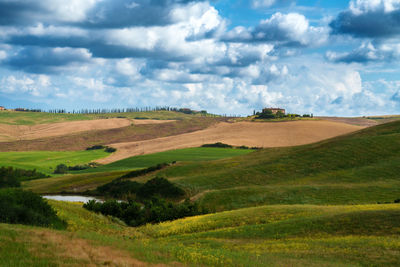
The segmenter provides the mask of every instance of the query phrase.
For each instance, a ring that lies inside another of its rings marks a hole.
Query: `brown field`
[[[62,136],[44,136],[40,138],[29,140],[7,141],[0,141],[0,151],[4,152],[9,151],[67,151],[82,150],[94,145],[99,144],[105,145],[111,143],[129,142],[146,140],[192,132],[204,129],[214,124],[224,120],[223,118],[208,118],[196,117],[196,118],[180,120],[133,120],[134,125],[110,129],[83,131],[72,133],[68,133],[64,131]],[[80,121],[82,125],[93,121]],[[110,120],[110,118],[106,120],[97,120],[97,123]],[[0,128],[0,136],[2,131]]]
[[[31,140],[46,137],[66,135],[81,132],[97,130],[102,130],[120,128],[128,126],[132,124],[137,125],[167,123],[173,120],[133,120],[122,118],[113,118],[111,119],[92,120],[82,121],[77,121],[57,123],[47,124],[40,124],[31,126],[21,125],[16,125],[0,124],[0,142],[4,141],[27,140]]]
[[[245,145],[251,147],[278,147],[302,145],[315,142],[356,131],[365,127],[336,122],[319,120],[321,121],[267,122],[243,122],[231,123],[223,122],[200,131],[142,141],[131,142],[113,143],[109,145],[118,149],[117,152],[106,158],[98,160],[99,163],[105,164],[120,160],[125,158],[143,154],[148,154],[176,149],[201,146],[203,144],[221,142],[237,146]]]

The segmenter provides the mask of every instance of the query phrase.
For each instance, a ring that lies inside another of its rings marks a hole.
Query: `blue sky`
[[[0,105],[10,108],[21,107],[49,109],[114,108],[157,106],[187,107],[217,113],[246,115],[267,106],[285,107],[289,112],[337,116],[362,116],[383,114],[400,114],[400,0],[341,0],[337,1],[319,0],[215,0],[209,1],[187,0],[0,0]]]

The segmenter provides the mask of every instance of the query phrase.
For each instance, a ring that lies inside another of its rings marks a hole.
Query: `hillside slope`
[[[379,201],[392,201],[400,196],[400,121],[397,121],[368,128],[355,133],[308,145],[294,147],[265,149],[246,155],[229,159],[210,162],[201,162],[182,164],[163,170],[160,174],[181,185],[191,192],[193,199],[201,199],[203,203],[220,210],[230,209],[265,204],[297,204],[301,203],[322,204],[375,203]]]

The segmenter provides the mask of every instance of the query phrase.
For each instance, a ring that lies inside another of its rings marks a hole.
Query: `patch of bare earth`
[[[200,145],[211,143],[221,142],[236,146],[245,145],[251,147],[280,147],[301,145],[315,142],[356,131],[365,127],[342,123],[320,120],[322,121],[304,121],[282,122],[259,122],[245,122],[229,123],[223,122],[203,130],[172,136],[143,141],[118,143],[108,144],[111,146],[117,148],[117,152],[104,159],[98,160],[99,163],[106,164],[136,155],[147,154],[177,149],[202,146]]]
[[[167,265],[159,264],[153,265],[143,262],[131,257],[126,251],[122,251],[111,247],[101,246],[95,246],[86,240],[74,237],[72,234],[68,235],[60,234],[53,231],[48,231],[34,230],[28,232],[31,242],[34,244],[44,244],[46,249],[51,249],[51,251],[42,251],[42,249],[37,251],[39,246],[31,246],[31,253],[34,253],[40,257],[47,256],[50,252],[53,258],[59,258],[63,261],[68,262],[68,266],[136,266],[140,267],[147,266],[157,266],[161,267]]]
[[[136,125],[153,124],[158,124],[171,122],[174,120],[133,120],[122,118],[114,118],[110,119],[91,120],[81,121],[77,121],[57,123],[47,124],[40,124],[31,126],[21,125],[14,125],[0,124],[0,141],[25,140],[31,140],[46,137],[59,136],[88,131],[112,129],[120,128],[129,126],[132,124]]]

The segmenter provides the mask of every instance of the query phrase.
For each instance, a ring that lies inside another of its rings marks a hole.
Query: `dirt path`
[[[42,124],[30,126],[22,125],[14,125],[0,124],[0,142],[5,141],[25,140],[29,140],[46,137],[66,135],[73,133],[95,130],[102,130],[120,128],[128,126],[132,124],[140,125],[147,124],[157,124],[170,122],[174,120],[133,120],[122,118],[114,118],[110,119],[92,120],[67,122],[48,124]]]
[[[250,122],[226,123],[220,123],[204,130],[178,135],[143,141],[110,144],[110,146],[117,148],[117,152],[106,158],[97,161],[100,163],[106,164],[126,158],[143,154],[147,154],[182,148],[197,147],[207,143],[221,142],[237,146],[245,145],[251,147],[277,147],[301,145],[315,142],[359,130],[365,127],[342,123],[320,120],[322,121],[303,121],[262,123]]]

